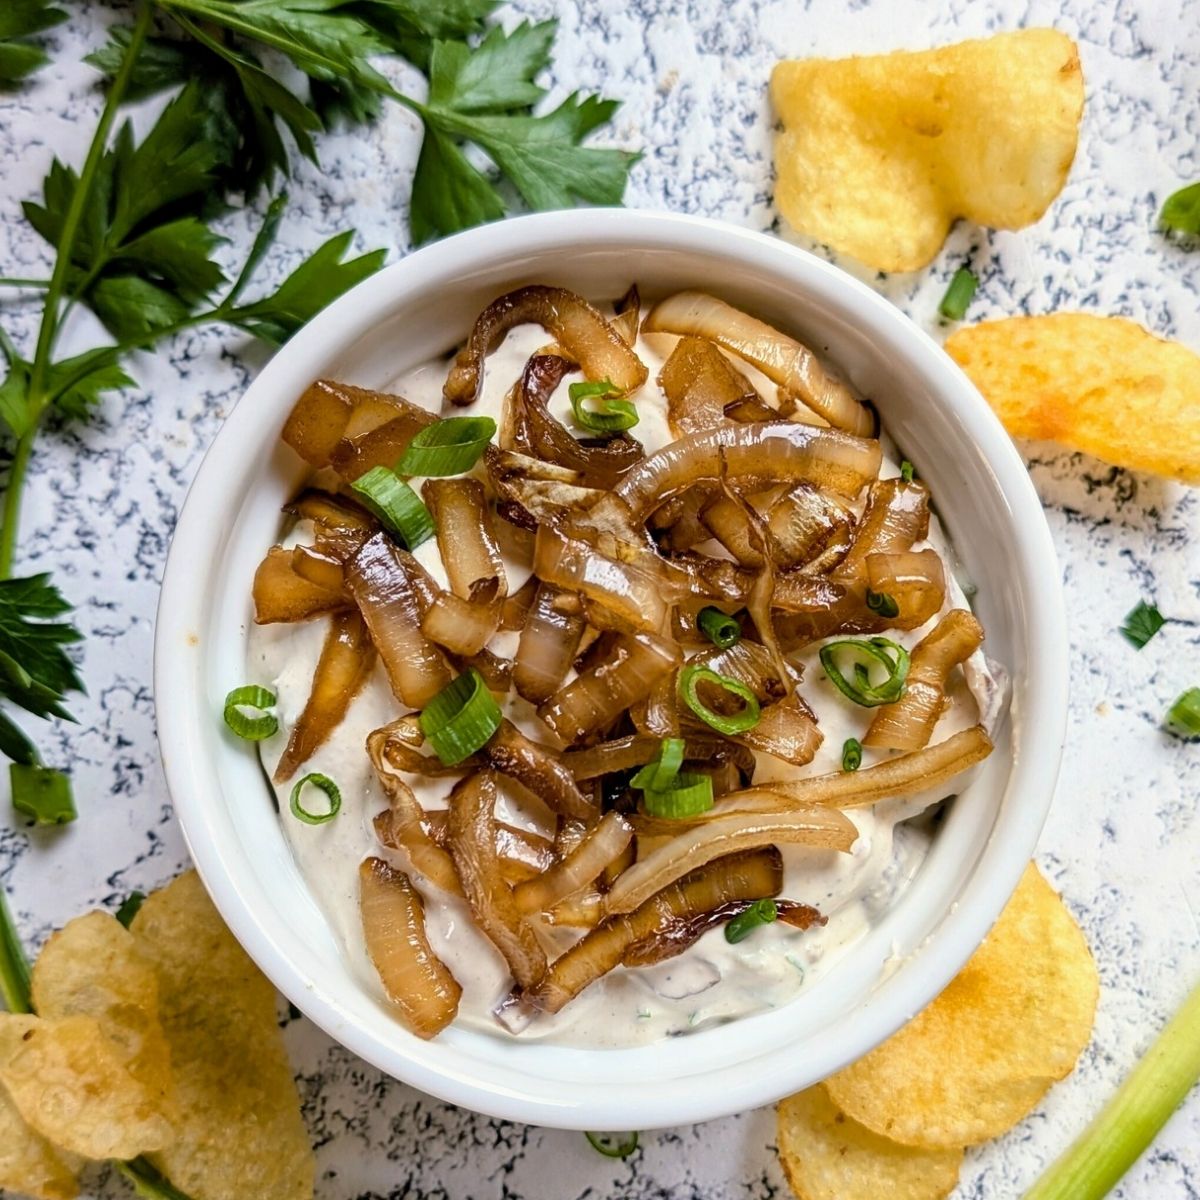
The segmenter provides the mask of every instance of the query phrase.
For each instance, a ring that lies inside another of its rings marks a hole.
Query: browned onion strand
[[[627,913],[636,908],[652,895],[716,858],[741,851],[785,843],[848,853],[858,835],[856,827],[839,812],[830,808],[768,814],[734,813],[683,832],[636,864],[619,878],[605,898],[605,910],[610,913]]]
[[[503,601],[500,578],[494,577],[477,580],[472,590],[472,599],[466,600],[451,592],[440,592],[426,611],[421,623],[421,632],[429,639],[459,656],[472,656],[481,654],[498,629]]]
[[[501,874],[509,884],[519,883],[539,876],[554,866],[558,859],[553,842],[537,833],[496,820],[495,824],[497,853],[499,857]],[[444,848],[449,838],[449,810],[432,810],[425,813],[424,825],[431,838]]]
[[[457,1014],[462,989],[449,969],[434,953],[426,936],[423,899],[407,876],[377,857],[369,857],[359,867],[359,904],[365,946],[389,1000],[404,1026],[419,1037],[431,1039],[452,1022]]]
[[[492,302],[477,319],[470,336],[451,367],[443,390],[446,400],[458,405],[473,404],[481,388],[484,358],[517,324],[536,323],[545,328],[581,367],[588,380],[609,380],[623,393],[633,392],[644,383],[649,372],[643,363],[596,309],[580,296],[561,288],[533,285],[512,291]]]
[[[623,855],[632,842],[633,832],[629,824],[617,813],[609,812],[592,828],[569,854],[541,875],[517,886],[513,894],[518,910],[526,914],[550,910],[560,901],[583,891],[593,884],[609,865]]]
[[[273,775],[274,782],[282,783],[291,779],[298,767],[309,759],[341,723],[352,701],[368,678],[375,661],[375,651],[358,611],[335,615],[331,621],[314,674],[309,696],[304,708],[291,730],[287,744]]]
[[[582,486],[580,472],[541,462],[526,455],[490,447],[485,456],[485,464],[491,484],[501,501],[497,511],[505,520],[532,531],[536,530],[541,522],[560,522],[573,512],[584,510],[597,503],[604,494],[601,490]]]
[[[907,482],[900,478],[876,481],[871,487],[867,507],[856,528],[851,547],[833,575],[837,581],[866,583],[866,557],[873,553],[890,553],[910,550],[913,544],[927,536],[929,527],[929,492],[919,481]]]
[[[315,547],[297,546],[292,550],[291,566],[296,575],[327,590],[344,594],[344,572],[342,563],[339,559],[325,556]],[[346,604],[350,603],[347,597]]]
[[[304,391],[294,405],[281,432],[281,439],[313,467],[329,466],[330,456],[344,435],[349,421],[356,407],[372,395],[364,390],[330,380],[318,379]]]
[[[878,595],[889,595],[896,603],[900,614],[888,620],[890,627],[908,630],[918,628],[934,617],[942,608],[946,594],[946,581],[944,567],[940,555],[932,548],[921,551],[905,551],[890,553],[871,553],[866,556],[867,586]]]
[[[711,341],[695,337],[682,337],[661,369],[657,380],[667,399],[669,427],[676,437],[715,428],[726,422],[726,407],[760,399],[752,386],[729,362]]]
[[[256,570],[252,591],[256,624],[289,623],[306,620],[346,608],[349,602],[340,590],[333,590],[298,574],[294,568],[292,551],[277,546],[271,548]]]
[[[701,511],[700,520],[705,527],[742,566],[761,569],[766,561],[753,535],[744,506],[731,496],[721,493],[712,498]]]
[[[658,936],[668,937],[678,923],[732,902],[765,898],[777,894],[782,886],[782,871],[778,854],[769,850],[740,855],[710,863],[689,878],[671,884],[627,915],[610,916],[554,961],[540,985],[522,998],[531,1009],[555,1014],[590,985],[621,964],[622,958],[632,946],[644,947]]]
[[[586,628],[582,605],[578,595],[541,581],[538,586],[521,634],[513,668],[513,684],[520,695],[535,705],[545,702],[562,683],[571,667]]]
[[[347,565],[346,584],[366,622],[373,642],[385,667],[393,691],[401,702],[410,708],[422,708],[451,681],[451,673],[442,655],[421,631],[423,574],[413,559],[381,533],[370,539]]]
[[[477,670],[490,690],[506,695],[512,689],[513,660],[501,657],[486,647],[477,654],[460,658],[462,669],[473,669]]]
[[[308,487],[282,509],[302,520],[310,520],[326,534],[330,529],[345,532],[357,531],[369,534],[378,530],[378,523],[371,514],[346,497]]]
[[[517,984],[525,990],[534,987],[546,973],[547,960],[534,932],[517,909],[511,889],[501,874],[496,844],[494,808],[496,793],[494,777],[488,772],[479,772],[460,781],[452,791],[449,802],[449,840],[450,852],[464,893],[479,927],[504,957]]]
[[[589,824],[594,823],[600,815],[594,803],[581,792],[569,770],[562,762],[556,751],[525,736],[512,722],[505,719],[480,754],[498,772],[515,781],[538,797],[554,812],[563,817]]]
[[[561,756],[564,764],[578,782],[646,765],[657,756],[661,747],[661,737],[636,734],[586,747],[568,750]],[[736,766],[748,775],[754,771],[754,759],[752,755],[719,737],[711,735],[687,736],[685,747],[685,759],[703,761],[725,753],[730,754]]]
[[[368,746],[376,745],[379,759],[393,770],[430,777],[456,776],[478,767],[479,762],[474,756],[456,765],[446,766],[435,755],[422,753],[420,748],[426,741],[415,714],[399,718],[369,735]]]
[[[345,481],[352,482],[376,467],[393,468],[415,435],[437,419],[432,413],[406,402],[404,410],[385,423],[353,437],[344,438],[334,450],[330,458],[330,464]]]
[[[873,414],[854,395],[847,385],[830,373],[807,347],[785,334],[714,297],[701,292],[685,290],[662,301],[653,308],[643,324],[643,331],[685,334],[706,338],[755,366],[790,395],[795,396],[832,426],[862,436],[870,436],[876,427]]]
[[[724,470],[730,480],[751,477],[766,485],[807,481],[852,499],[877,475],[881,461],[880,443],[834,430],[778,421],[768,423],[726,426],[682,438],[647,457],[625,475],[614,490],[615,496],[625,502],[639,519],[672,496],[702,481],[718,482]]]
[[[640,323],[640,296],[638,286],[634,283],[614,306],[615,316],[609,323],[618,336],[630,347],[634,347],[637,339]]]
[[[576,743],[608,727],[633,704],[645,698],[655,683],[681,663],[682,655],[675,644],[664,639],[643,634],[634,636],[621,636],[616,639],[611,657],[586,671],[558,691],[538,709],[539,716],[565,744]]]
[[[840,547],[844,553],[849,547],[851,533],[855,523],[853,513],[838,501],[810,485],[801,483],[788,490],[771,505],[767,513],[768,528],[772,537],[777,564],[782,568],[806,566],[828,549]]]
[[[816,907],[803,903],[787,900],[778,900],[776,904],[777,920],[798,929],[803,930],[816,926],[823,926],[827,924],[827,919]]]
[[[756,751],[768,753],[797,766],[805,765],[813,759],[824,738],[812,711],[796,692],[784,699],[762,708],[759,721],[754,727],[739,736],[739,740]]]
[[[541,582],[532,573],[517,591],[507,597],[501,611],[500,628],[507,631],[520,631],[525,627]],[[530,549],[530,561],[532,561],[532,543]]]
[[[508,593],[507,577],[493,527],[490,509],[482,485],[471,477],[428,479],[422,487],[422,495],[434,520],[439,551],[452,591],[461,598],[474,600],[473,589],[478,581],[494,578],[498,581],[498,595],[502,600]]]
[[[927,745],[947,702],[946,685],[950,672],[978,649],[983,640],[983,629],[975,617],[964,609],[953,609],[912,649],[904,693],[898,701],[878,708],[863,741],[865,746],[914,751]]]
[[[651,514],[649,524],[656,532],[656,540],[662,549],[669,552],[679,552],[689,550],[710,538],[710,532],[699,515],[712,498],[712,485],[701,485],[678,494],[657,509]]]

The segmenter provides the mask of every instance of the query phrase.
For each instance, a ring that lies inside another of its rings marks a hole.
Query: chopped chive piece
[[[851,737],[844,741],[841,763],[843,771],[850,772],[856,771],[861,767],[863,753],[861,744],[858,739]]]
[[[1200,688],[1194,687],[1182,693],[1176,700],[1167,713],[1164,723],[1166,731],[1178,737],[1188,740],[1200,738]]]
[[[445,418],[420,430],[409,443],[395,468],[397,474],[409,476],[438,477],[458,475],[470,470],[479,459],[496,432],[497,426],[494,418],[483,416]]]
[[[906,459],[901,462],[900,469],[900,476],[903,481],[909,483],[913,482],[915,478],[915,469],[911,461]]]
[[[753,931],[763,925],[773,923],[777,917],[777,906],[772,899],[761,899],[754,902],[743,912],[729,921],[725,927],[725,938],[728,943],[735,944],[743,940]]]
[[[244,740],[259,741],[271,736],[278,730],[278,719],[273,712],[267,711],[274,707],[277,701],[275,694],[263,687],[256,685],[246,685],[229,691],[224,704],[224,721],[232,732]]]
[[[760,718],[760,708],[758,700],[753,691],[737,680],[720,674],[699,664],[689,664],[682,669],[679,676],[679,689],[686,703],[693,713],[711,727],[726,735],[734,735],[746,732],[757,724]],[[702,682],[708,682],[744,702],[741,711],[728,715],[714,712],[698,696],[698,685]]]
[[[593,1149],[606,1157],[624,1159],[633,1153],[638,1148],[639,1134],[635,1131],[616,1133],[600,1133],[586,1132],[585,1136]]]
[[[664,790],[671,787],[679,773],[683,761],[685,749],[685,740],[678,738],[668,738],[663,740],[655,758],[641,768],[630,780],[630,787],[645,790]]]
[[[1177,191],[1166,199],[1159,216],[1159,225],[1164,230],[1196,236],[1200,234],[1200,183],[1194,183]]]
[[[115,919],[123,926],[128,929],[146,899],[146,894],[136,889],[130,893],[122,903],[115,914]]]
[[[877,593],[868,589],[866,593],[866,607],[886,619],[891,619],[899,616],[899,607],[894,597],[887,593]]]
[[[351,486],[362,502],[391,532],[402,540],[408,550],[413,550],[435,533],[435,524],[429,511],[413,489],[392,470],[380,466],[371,469],[354,481]]]
[[[958,321],[962,320],[976,292],[978,281],[974,274],[966,267],[960,267],[955,273],[939,306],[939,314],[948,321]]]
[[[819,657],[829,679],[847,698],[864,707],[872,707],[895,702],[903,695],[910,662],[909,653],[895,642],[883,637],[874,637],[869,639],[842,639],[828,643],[820,649]],[[839,656],[853,658],[852,679],[847,679],[837,662]],[[872,682],[871,671],[877,670],[881,665],[888,673],[883,680]]]
[[[1123,624],[1120,628],[1121,633],[1131,645],[1140,650],[1153,638],[1166,623],[1165,619],[1155,606],[1140,602],[1128,613]]]
[[[680,773],[668,788],[662,789],[646,788],[643,793],[643,804],[648,816],[674,820],[691,818],[707,811],[713,807],[714,799],[711,776]]]
[[[431,700],[419,716],[419,723],[423,733],[440,760],[447,766],[456,765],[468,758],[488,742],[499,727],[503,718],[501,710],[480,674],[473,668],[457,677]]]
[[[713,606],[706,606],[700,610],[697,619],[698,628],[716,646],[721,649],[729,648],[738,642],[741,636],[741,627],[736,618]]]
[[[132,1184],[136,1195],[151,1200],[192,1200],[189,1196],[177,1188],[144,1157],[140,1157],[126,1162],[114,1161],[112,1166]]]
[[[568,392],[575,421],[581,428],[594,433],[615,433],[630,429],[637,424],[639,419],[636,407],[628,400],[621,398],[619,390],[609,379],[599,381],[588,381],[569,384]],[[583,407],[588,399],[596,403],[594,410]]]
[[[290,795],[290,810],[295,817],[309,825],[319,825],[332,820],[341,808],[341,793],[334,781],[324,774],[314,772],[306,775],[295,784]],[[308,784],[324,792],[328,800],[328,809],[323,812],[313,812],[303,807],[301,800],[303,790]]]
[[[77,816],[69,777],[62,771],[35,764],[12,763],[9,768],[12,806],[19,812],[34,819],[37,825],[57,825],[72,822]]]

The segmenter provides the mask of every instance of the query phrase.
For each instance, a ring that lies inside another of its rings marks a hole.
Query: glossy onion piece
[[[659,680],[680,665],[683,656],[674,642],[648,635],[619,636],[609,658],[581,673],[538,708],[538,714],[565,744],[576,743],[610,725],[633,704],[645,698]]]
[[[462,989],[446,965],[435,955],[426,936],[423,901],[406,874],[376,857],[369,857],[359,867],[360,910],[366,948],[388,998],[405,1027],[421,1038],[431,1039],[452,1022],[457,1014]]]
[[[803,566],[811,563],[829,549],[840,548],[843,554],[848,549],[854,521],[853,514],[837,500],[806,484],[798,484],[779,497],[767,510],[767,525],[773,540],[777,564],[783,568]]]
[[[607,609],[619,620],[620,627],[654,634],[665,629],[669,619],[669,595],[664,595],[663,571],[647,571],[642,565],[606,557],[586,542],[567,537],[551,526],[543,525],[537,530],[534,566],[535,573],[545,582],[569,591],[577,592]]]
[[[930,548],[922,551],[903,551],[892,553],[871,553],[866,556],[867,587],[875,594],[891,596],[897,606],[899,615],[886,620],[889,627],[906,630],[918,628],[934,617],[942,608],[946,593],[945,571],[941,556]]]
[[[815,640],[841,633],[875,633],[886,628],[888,622],[865,606],[865,587],[850,586],[832,582],[826,577],[810,575],[802,571],[783,572],[778,576],[773,601],[776,611],[774,627],[781,646],[791,651],[805,647]]]
[[[463,668],[477,670],[490,690],[505,695],[512,687],[512,661],[496,654],[486,647],[478,653],[461,659]]]
[[[871,486],[867,507],[857,526],[850,549],[831,577],[840,582],[866,583],[866,558],[873,553],[891,553],[910,550],[913,544],[927,537],[929,526],[929,491],[920,481],[907,482],[898,477],[877,482]]]
[[[759,399],[752,385],[729,362],[711,341],[696,337],[682,337],[658,374],[658,382],[668,401],[668,424],[675,437],[716,428],[726,422],[725,407]],[[772,412],[772,417],[777,419],[779,414]]]
[[[526,737],[512,722],[505,719],[480,754],[499,773],[517,782],[544,801],[551,810],[562,817],[587,824],[594,823],[600,815],[594,803],[580,791],[574,779],[556,751]]]
[[[451,672],[438,650],[421,631],[422,604],[420,591],[422,582],[416,562],[381,533],[369,540],[347,565],[346,584],[364,618],[397,699],[410,708],[422,708],[452,680]]]
[[[500,579],[494,576],[487,579],[478,580],[473,590],[471,599],[463,599],[452,592],[441,591],[427,610],[421,622],[421,632],[430,640],[460,656],[472,657],[482,652],[498,628],[503,601],[500,591]]]
[[[823,735],[819,728],[814,714],[796,692],[784,699],[761,709],[759,721],[753,728],[740,735],[738,740],[756,751],[767,753],[798,766],[806,764],[812,760],[823,741]]]
[[[293,565],[293,551],[276,546],[270,549],[256,571],[252,591],[256,625],[306,620],[345,608],[349,605],[344,594],[313,582],[297,573]]]
[[[807,481],[852,499],[877,474],[881,460],[880,443],[834,430],[778,421],[767,423],[728,426],[684,437],[642,460],[624,476],[615,489],[616,497],[625,501],[636,518],[642,519],[670,497],[702,481],[716,482],[724,473],[731,479],[751,477],[762,481],[762,486]]]
[[[628,345],[633,347],[637,339],[640,322],[640,296],[637,284],[632,284],[623,297],[615,304],[614,309],[616,314],[609,323],[613,330]]]
[[[595,746],[569,750],[561,755],[561,760],[577,781],[586,781],[606,774],[628,770],[645,765],[657,757],[661,747],[661,736],[635,734],[601,743]],[[719,737],[688,734],[684,754],[685,760],[706,761],[729,751],[739,769],[749,774],[754,770],[754,756]]]
[[[398,415],[394,414],[386,422],[352,437],[344,437],[331,454],[330,464],[346,482],[352,482],[375,467],[393,468],[415,435],[422,429],[437,421],[435,415],[398,397],[393,397],[400,407]]]
[[[570,513],[588,508],[598,502],[605,493],[597,489],[582,486],[580,472],[539,461],[526,455],[490,447],[485,454],[485,465],[500,502],[497,511],[508,520],[532,531],[542,522],[557,522]]]
[[[512,443],[516,450],[542,460],[579,472],[583,486],[608,489],[643,456],[642,444],[624,432],[591,445],[581,442],[549,412],[548,403],[552,394],[570,368],[570,364],[560,357],[535,355],[527,363],[520,380],[511,395]]]
[[[610,916],[553,962],[542,983],[522,999],[530,1009],[547,1013],[557,1013],[588,986],[621,964],[624,956],[633,946],[644,946],[657,936],[668,936],[676,924],[736,901],[761,899],[776,895],[782,887],[782,872],[778,854],[769,850],[735,856],[711,863],[686,880],[674,882],[627,915]]]
[[[771,814],[734,813],[687,830],[652,852],[620,876],[604,900],[607,913],[629,913],[646,901],[650,896],[717,858],[741,851],[782,843],[798,844],[848,853],[858,835],[857,828],[837,810],[811,809]]]
[[[649,521],[650,527],[656,531],[656,540],[662,549],[669,552],[680,552],[689,550],[708,539],[712,535],[699,516],[712,497],[712,487],[701,485],[678,494],[652,513]]]
[[[569,854],[543,874],[516,887],[513,894],[518,910],[525,914],[548,911],[560,901],[586,889],[601,875],[610,864],[621,857],[633,841],[633,829],[617,812],[609,812],[585,836]]]
[[[548,962],[533,930],[524,920],[516,907],[511,889],[501,875],[496,843],[494,808],[496,794],[495,779],[486,771],[464,778],[452,791],[449,802],[449,847],[463,890],[479,927],[504,957],[517,984],[524,989],[533,988],[545,974]]]
[[[291,779],[298,767],[309,759],[341,723],[352,701],[368,678],[375,661],[375,653],[362,618],[356,610],[332,618],[314,674],[310,694],[303,710],[291,731],[288,742],[273,775],[274,782],[278,784]]]
[[[368,747],[377,747],[371,754],[393,770],[430,777],[458,776],[478,766],[478,761],[473,757],[451,766],[444,765],[436,755],[422,753],[420,747],[426,742],[416,714],[401,717],[369,735]]]
[[[520,695],[535,705],[544,703],[562,683],[573,663],[586,627],[582,606],[578,594],[541,582],[538,587],[521,633],[513,670],[513,684]]]
[[[808,348],[763,322],[705,293],[691,291],[674,294],[653,307],[642,326],[644,331],[695,335],[706,338],[753,365],[835,428],[861,436],[870,436],[876,427],[873,415],[854,395],[845,383],[831,375]]]
[[[439,551],[453,592],[463,599],[473,599],[473,588],[481,580],[496,578],[499,582],[498,596],[502,599],[507,595],[508,587],[503,562],[492,525],[491,515],[482,485],[471,477],[428,479],[423,486],[422,494],[436,525]]]
[[[508,631],[518,631],[523,629],[529,618],[540,584],[536,576],[531,574],[522,586],[514,593],[506,598],[501,612],[500,629]],[[506,522],[502,522],[502,527],[514,528]]]
[[[344,569],[341,561],[334,557],[328,557],[317,547],[296,546],[292,551],[291,567],[298,576],[327,590],[342,593],[348,605],[350,603],[344,592]]]
[[[483,360],[514,326],[533,322],[546,329],[581,368],[589,380],[609,380],[625,395],[643,385],[649,372],[643,363],[596,309],[580,296],[561,288],[536,285],[520,288],[496,299],[480,314],[467,341],[453,363],[444,387],[444,397],[460,407],[475,402],[482,384]]]
[[[437,887],[453,894],[462,893],[454,865],[446,851],[432,839],[425,825],[426,813],[405,781],[391,769],[383,756],[383,747],[387,732],[386,728],[368,735],[367,750],[378,779],[389,803],[389,808],[375,817],[374,826],[381,843],[405,853],[413,869]]]
[[[437,418],[400,397],[321,378],[312,384],[296,402],[281,432],[281,439],[314,467],[331,466],[340,449],[344,453],[347,444],[399,418],[407,418],[413,425],[413,431]]]
[[[913,648],[903,694],[897,702],[879,707],[862,742],[866,746],[913,751],[927,746],[946,704],[946,682],[952,670],[977,650],[983,641],[984,633],[979,621],[966,609],[953,609]]]
[[[534,832],[496,820],[496,849],[499,857],[501,874],[509,884],[520,883],[540,875],[552,868],[558,860],[552,841]],[[429,835],[444,848],[448,838],[449,810],[426,811],[424,822]]]
[[[744,506],[723,492],[711,499],[701,511],[700,520],[713,537],[744,567],[761,568],[765,558],[754,538]]]
[[[309,487],[282,509],[300,519],[312,521],[319,529],[323,537],[330,529],[345,532],[359,532],[368,536],[378,530],[378,523],[373,516],[347,497]]]

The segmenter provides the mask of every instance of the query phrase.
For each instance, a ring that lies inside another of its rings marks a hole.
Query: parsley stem
[[[0,277],[0,286],[27,289],[36,289],[49,288],[50,280],[13,277]]]
[[[31,986],[30,967],[18,934],[3,888],[0,888],[0,992],[9,1013],[27,1013],[31,1011],[30,994]]]
[[[12,573],[22,494],[25,477],[35,438],[37,427],[35,423],[17,441],[12,461],[9,467],[0,528],[0,579],[8,579]]]

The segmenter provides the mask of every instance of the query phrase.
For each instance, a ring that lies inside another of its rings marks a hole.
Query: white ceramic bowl
[[[961,968],[999,914],[1030,858],[1050,803],[1066,727],[1067,644],[1057,564],[1041,508],[1018,455],[987,405],[946,355],[894,307],[847,274],[773,238],[696,218],[615,210],[585,210],[525,217],[471,231],[418,251],[356,287],[319,316],[268,364],[225,423],[199,470],[178,523],[163,582],[155,646],[155,683],[160,742],[169,786],[193,858],[223,917],[256,962],[290,1000],[338,1041],[390,1074],[440,1098],[500,1117],[549,1126],[595,1130],[661,1127],[707,1119],[755,1107],[815,1082],[869,1051],[929,1002]],[[302,465],[277,439],[284,418],[303,387],[319,375],[382,388],[406,368],[455,346],[485,303],[515,285],[557,283],[598,299],[620,295],[633,280],[649,295],[698,286],[750,310],[829,355],[876,404],[887,427],[930,486],[939,511],[972,580],[990,654],[1012,672],[1013,700],[991,759],[954,804],[919,875],[883,920],[794,1002],[778,1010],[644,1048],[591,1050],[523,1043],[452,1027],[431,1043],[410,1036],[348,970],[322,911],[293,862],[255,755],[227,735],[220,716],[224,694],[244,679],[252,572],[279,527],[279,508],[303,477]]]

